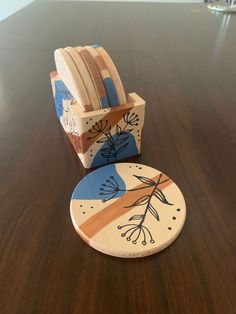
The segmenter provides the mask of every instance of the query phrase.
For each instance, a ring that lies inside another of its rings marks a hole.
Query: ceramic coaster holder
[[[64,130],[75,150],[85,168],[91,168],[115,162],[141,153],[141,140],[144,123],[145,101],[135,93],[128,94],[128,103],[117,106],[88,112],[83,112],[79,104],[73,97],[57,73],[58,72],[51,72],[50,75],[56,112],[58,118]]]

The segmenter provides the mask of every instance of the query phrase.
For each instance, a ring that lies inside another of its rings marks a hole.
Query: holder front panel
[[[56,72],[51,72],[50,74],[55,104],[56,114],[62,126],[74,148],[85,168],[95,167],[113,162],[133,156],[141,153],[141,139],[144,122],[144,116],[145,102],[137,94],[132,93],[128,95],[128,104],[122,105],[115,107],[88,112],[83,112],[80,107]]]

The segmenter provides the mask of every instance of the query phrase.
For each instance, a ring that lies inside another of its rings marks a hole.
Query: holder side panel
[[[82,162],[85,168],[95,167],[113,162],[139,154],[141,151],[141,138],[144,121],[144,114],[145,102],[135,93],[129,94],[129,103],[115,107],[88,112],[83,112],[78,104],[68,90],[65,85],[60,79],[56,72],[51,72],[50,74],[56,110],[57,116],[60,121],[63,128],[70,140],[74,148]]]

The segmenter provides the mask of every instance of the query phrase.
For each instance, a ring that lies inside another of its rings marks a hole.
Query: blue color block
[[[109,102],[111,107],[113,106],[117,106],[119,103],[119,101],[117,93],[116,88],[113,81],[109,76],[108,78],[107,78],[103,80],[106,91],[108,96]]]
[[[72,195],[72,199],[95,200],[100,200],[104,199],[104,195],[99,194],[103,192],[97,187],[105,183],[110,186],[111,186],[111,190],[108,186],[103,188],[109,190],[111,194],[115,194],[115,190],[112,189],[112,184],[106,181],[108,179],[112,181],[109,177],[113,177],[119,186],[119,190],[125,190],[126,188],[125,184],[123,180],[117,172],[114,164],[113,164],[98,169],[92,172],[82,179],[75,189]],[[113,198],[118,198],[122,196],[126,191],[119,191]]]
[[[103,108],[109,108],[109,102],[107,97],[106,96],[102,96],[101,98],[100,96],[100,100],[102,107]]]
[[[69,100],[73,98],[72,94],[70,92],[65,85],[62,80],[58,80],[56,81],[55,82],[55,105],[56,113],[59,120],[62,115],[63,115],[63,100]]]
[[[134,136],[130,133],[126,133],[125,137],[126,139],[120,145],[116,146],[116,153],[111,152],[109,156],[109,146],[107,142],[103,144],[101,148],[97,152],[95,156],[91,165],[91,167],[95,167],[109,163],[112,163],[138,154],[138,150],[136,144]],[[112,136],[114,142],[115,142],[118,136],[116,134]],[[120,141],[121,137],[119,137]]]

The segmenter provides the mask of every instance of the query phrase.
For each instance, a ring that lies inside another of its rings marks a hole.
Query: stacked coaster
[[[56,49],[54,55],[58,74],[72,95],[78,103],[83,111],[86,112],[115,106],[127,103],[123,85],[117,70],[111,58],[104,48],[98,45],[91,45],[93,46],[77,47],[69,47]]]
[[[101,46],[94,45],[81,47],[83,46],[60,48],[55,50],[55,60],[57,71],[51,72],[50,76],[57,117],[69,139],[85,168],[95,167],[131,157],[141,153],[141,142],[142,132],[144,125],[145,101],[135,93],[129,93],[126,98],[123,86],[117,70],[110,56]]]

